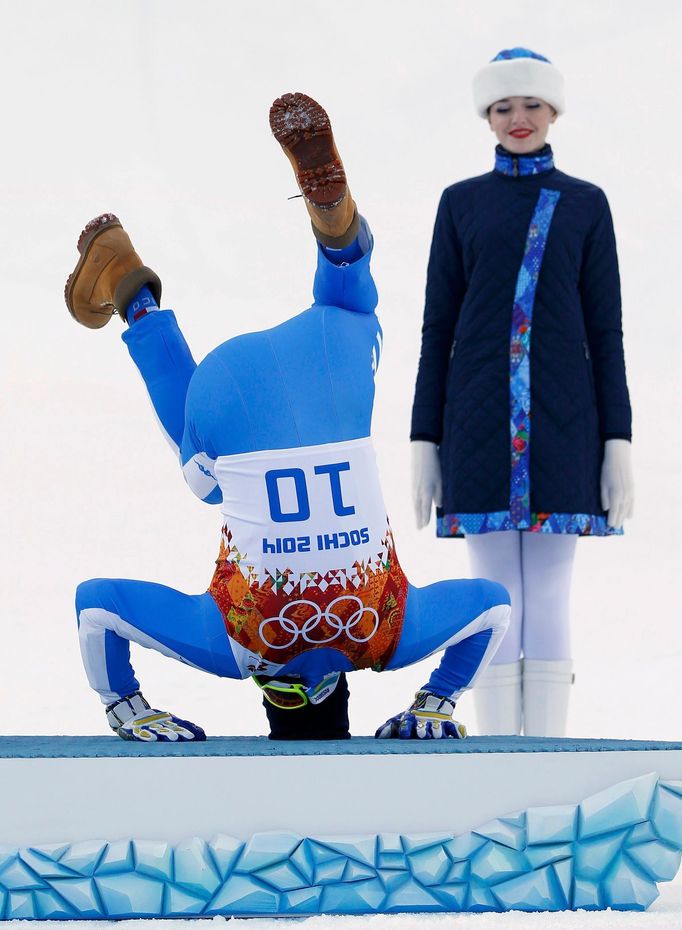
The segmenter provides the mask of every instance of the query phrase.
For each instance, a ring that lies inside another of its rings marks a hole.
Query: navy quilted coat
[[[438,533],[444,537],[508,529],[603,535],[610,533],[600,501],[599,480],[605,439],[631,437],[631,416],[623,355],[619,274],[613,225],[606,197],[599,188],[556,170],[549,145],[536,155],[513,157],[498,145],[494,171],[453,185],[444,191],[437,214],[428,269],[421,352],[412,417],[411,438],[439,443],[443,477],[443,507],[439,512]]]

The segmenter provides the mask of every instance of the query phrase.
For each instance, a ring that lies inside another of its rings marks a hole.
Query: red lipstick
[[[510,136],[511,135],[516,138],[526,138],[531,135],[533,131],[529,129],[518,129],[510,132]]]

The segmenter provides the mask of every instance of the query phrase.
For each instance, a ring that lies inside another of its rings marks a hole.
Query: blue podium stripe
[[[397,755],[454,753],[472,754],[485,753],[609,752],[618,751],[682,751],[682,742],[634,740],[573,739],[510,737],[471,737],[465,740],[420,741],[377,740],[372,737],[357,737],[343,741],[271,741],[264,737],[213,737],[204,742],[176,744],[163,743],[145,744],[124,741],[113,736],[0,736],[0,759],[18,758],[106,758],[152,756],[318,756]]]

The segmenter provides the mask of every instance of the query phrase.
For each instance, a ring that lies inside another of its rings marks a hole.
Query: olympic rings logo
[[[376,610],[363,604],[362,600],[355,595],[342,595],[334,599],[323,611],[315,602],[303,599],[290,602],[284,606],[277,617],[264,619],[259,626],[259,637],[270,649],[288,649],[300,639],[311,645],[325,645],[333,642],[344,632],[354,643],[365,643],[375,635],[379,627],[379,616]],[[284,631],[291,638],[284,644],[276,644],[269,641],[264,632],[268,625],[278,623],[280,630]],[[287,615],[287,611],[303,605],[309,606],[314,612],[300,627]],[[362,621],[366,613],[373,619],[373,627],[368,636],[357,636],[352,632]],[[349,602],[356,607],[345,621],[334,611],[334,607],[345,601]],[[332,635],[316,639],[309,635],[325,622],[333,631]]]

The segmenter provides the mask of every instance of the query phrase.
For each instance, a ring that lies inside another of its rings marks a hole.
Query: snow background
[[[668,0],[567,0],[502,2],[350,0],[338,5],[302,0],[240,4],[215,0],[117,0],[116,4],[83,0],[1,0],[0,59],[3,99],[0,247],[5,319],[0,348],[0,411],[3,532],[0,536],[2,650],[0,654],[0,734],[105,733],[105,720],[81,669],[72,603],[77,582],[95,576],[139,577],[199,593],[209,581],[218,544],[219,514],[193,498],[153,419],[144,388],[120,340],[118,319],[96,333],[75,325],[62,303],[63,283],[75,264],[77,235],[90,218],[109,209],[121,217],[142,256],[164,279],[164,304],[174,308],[197,360],[234,334],[273,325],[310,305],[315,249],[302,202],[285,199],[297,192],[289,165],[270,136],[267,115],[273,98],[299,89],[321,100],[331,116],[355,198],[376,234],[374,263],[386,346],[378,378],[373,436],[402,566],[415,584],[468,574],[465,544],[415,530],[409,491],[409,417],[418,357],[426,263],[436,205],[446,184],[491,169],[494,137],[472,109],[471,75],[501,48],[521,44],[547,54],[567,76],[568,110],[549,135],[559,168],[604,187],[614,214],[622,272],[626,356],[634,412],[635,516],[622,539],[579,541],[572,608],[576,680],[570,713],[569,736],[678,739],[682,630],[673,582],[679,575],[682,459],[679,295],[679,103],[682,8]],[[266,733],[258,692],[247,684],[211,679],[147,651],[135,650],[134,663],[150,701],[197,720],[213,735]],[[682,920],[682,882],[676,882],[649,915],[529,915],[313,919],[305,926],[433,927],[672,927]],[[377,677],[368,672],[351,676],[351,724],[356,735],[365,733],[404,706],[427,672],[426,666]],[[474,730],[473,708],[465,697],[458,714]]]

